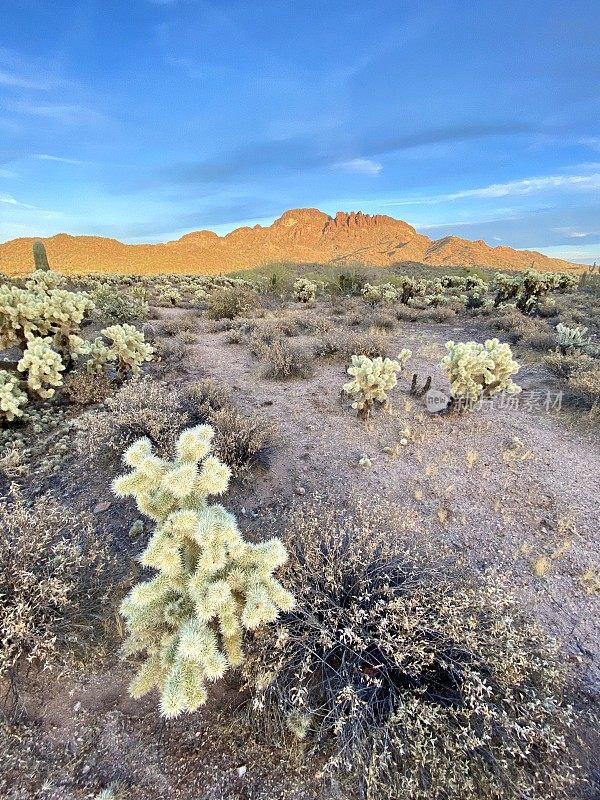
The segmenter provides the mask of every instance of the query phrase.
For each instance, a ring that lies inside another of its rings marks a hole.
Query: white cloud
[[[600,151],[600,137],[585,137],[581,139],[580,138],[579,143],[585,146],[589,147],[594,150]]]
[[[355,158],[350,160],[336,163],[333,167],[352,173],[376,176],[382,171],[382,164],[371,159],[363,158]]]
[[[589,236],[596,236],[600,235],[600,232],[596,231],[582,231],[572,227],[559,227],[553,229],[555,232],[560,233],[567,237],[572,238],[585,238]]]
[[[24,99],[5,104],[9,110],[25,115],[40,117],[71,126],[104,124],[108,121],[103,115],[88,107],[75,104],[65,104],[49,102],[31,102]]]
[[[395,206],[404,206],[433,204],[470,198],[497,198],[532,194],[557,189],[582,191],[587,191],[600,189],[600,173],[594,173],[587,175],[558,175],[534,177],[503,183],[491,184],[487,186],[464,190],[456,192],[404,200],[386,202],[384,205]]]
[[[36,209],[36,207],[32,205],[26,204],[19,201],[11,195],[0,195],[0,203],[11,206],[24,209]]]
[[[81,160],[63,157],[56,156],[48,154],[33,154],[32,158],[39,160],[46,161],[57,162],[74,165],[81,165],[87,163]]]

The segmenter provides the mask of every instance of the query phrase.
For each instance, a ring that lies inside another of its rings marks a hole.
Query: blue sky
[[[106,235],[128,241],[163,241],[203,227],[225,232],[242,224],[269,223],[287,208],[311,205],[332,214],[339,209],[389,214],[407,220],[434,239],[451,234],[498,244],[539,249],[549,254],[585,262],[600,258],[600,5],[599,0],[480,0],[473,2],[380,0],[343,4],[321,0],[45,0],[2,0],[0,27],[0,240],[61,232]]]

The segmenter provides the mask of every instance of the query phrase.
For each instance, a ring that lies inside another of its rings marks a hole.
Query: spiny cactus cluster
[[[360,417],[364,419],[368,418],[375,402],[385,405],[388,400],[387,392],[397,384],[397,373],[401,372],[412,354],[411,350],[403,349],[395,360],[379,357],[372,359],[365,355],[352,355],[352,365],[347,369],[348,374],[352,376],[352,380],[343,385],[343,391],[355,398],[352,407],[358,411]]]
[[[585,327],[576,327],[572,328],[562,323],[558,323],[555,330],[558,347],[564,354],[577,350],[585,350],[589,348],[591,341],[586,335],[589,330]]]
[[[314,301],[316,297],[318,287],[316,283],[305,278],[298,278],[293,285],[293,296],[296,301],[306,303]]]
[[[94,308],[94,304],[86,293],[64,290],[65,277],[51,271],[39,270],[32,274],[23,287],[6,284],[0,285],[0,352],[15,347],[22,351],[19,360],[3,362],[6,369],[0,371],[1,384],[0,417],[8,422],[21,415],[28,394],[45,399],[53,397],[55,388],[63,384],[63,373],[81,356],[87,356],[87,368],[91,370],[105,369],[116,363],[117,376],[122,377],[130,368],[133,373],[138,373],[140,364],[152,357],[153,348],[144,342],[143,336],[131,325],[116,325],[101,331],[109,343],[100,338],[92,342],[82,339],[78,334],[81,323]],[[21,373],[23,377],[22,385],[18,380]]]
[[[22,416],[23,412],[22,408],[27,404],[28,400],[26,393],[20,387],[18,378],[5,370],[0,370],[0,418],[10,422],[16,418]]]
[[[512,303],[522,312],[532,314],[539,310],[548,293],[552,291],[564,291],[576,287],[578,280],[577,276],[564,273],[541,273],[531,269],[516,276],[511,276],[500,274],[496,274],[495,278],[496,296],[493,304],[497,307]]]
[[[395,286],[389,283],[378,285],[371,285],[370,283],[366,283],[361,292],[364,299],[370,305],[374,306],[381,302],[394,302],[400,299],[400,293]]]
[[[450,380],[451,397],[455,399],[477,400],[483,397],[491,397],[500,392],[517,395],[522,389],[512,381],[512,376],[518,372],[520,367],[513,359],[510,346],[494,338],[482,344],[472,341],[464,343],[446,342],[448,353],[442,360],[441,365]]]
[[[292,595],[283,588],[272,573],[288,559],[282,542],[276,538],[257,544],[247,542],[239,531],[235,517],[219,504],[209,505],[206,498],[226,492],[230,477],[230,469],[210,453],[214,429],[207,424],[184,430],[177,441],[175,461],[167,461],[155,456],[148,438],[139,439],[124,453],[124,461],[133,471],[114,480],[113,490],[118,497],[133,496],[140,511],[156,523],[156,528],[140,559],[143,566],[157,570],[155,577],[134,586],[123,602],[121,608],[129,635],[124,647],[125,654],[146,653],[146,659],[131,684],[130,694],[137,698],[158,687],[162,716],[173,717],[185,711],[194,711],[207,700],[207,682],[219,679],[231,667],[238,667],[243,661],[242,641],[243,629],[251,630],[276,619],[280,611],[289,611],[295,603]]]

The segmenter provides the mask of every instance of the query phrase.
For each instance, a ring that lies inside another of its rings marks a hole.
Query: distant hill
[[[61,234],[44,239],[51,266],[64,273],[109,272],[134,274],[181,273],[217,274],[255,267],[274,261],[286,261],[298,263],[336,263],[359,262],[382,267],[404,262],[417,262],[434,266],[474,266],[518,270],[532,267],[544,271],[581,271],[581,265],[547,257],[535,251],[516,250],[505,246],[491,247],[482,241],[471,241],[452,236],[437,240],[430,239],[405,222],[383,215],[367,215],[360,212],[339,212],[332,217],[316,209],[297,209],[287,211],[270,226],[239,227],[221,238],[214,232],[203,230],[187,234],[175,241],[158,244],[126,244],[110,238]],[[32,238],[21,238],[0,244],[0,271],[8,274],[23,273],[32,267]]]

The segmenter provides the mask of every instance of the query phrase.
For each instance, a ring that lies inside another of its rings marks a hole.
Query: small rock
[[[304,487],[300,486],[297,486],[295,490],[296,495],[300,496],[304,496],[306,494],[306,490]]]
[[[247,769],[246,765],[242,765],[237,768],[237,774],[239,778],[243,777],[246,773]]]
[[[88,773],[90,771],[91,767],[88,765],[84,765],[82,769],[82,774],[84,775]]]
[[[78,701],[74,706],[73,710],[74,710],[75,713],[78,713],[81,709],[81,702]]]
[[[111,502],[109,501],[105,501],[97,504],[93,509],[93,513],[96,514],[102,513],[108,510],[111,506]]]

